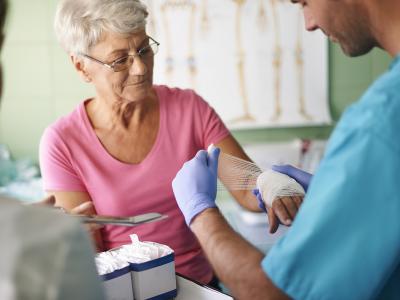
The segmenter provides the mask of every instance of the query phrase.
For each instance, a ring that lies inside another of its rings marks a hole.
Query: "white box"
[[[107,296],[107,300],[134,300],[133,292],[132,287],[132,283],[131,270],[129,265],[121,269],[117,270],[110,273],[99,276],[103,281],[103,286]]]
[[[153,299],[170,299],[176,297],[177,293],[174,259],[174,253],[143,263],[131,263],[130,266],[133,287],[134,299],[138,300]]]
[[[140,242],[136,235],[131,235],[132,245],[125,245],[100,253],[96,257],[96,263],[100,274],[105,274],[100,276],[103,280],[103,285],[106,291],[109,300],[145,300],[150,299],[154,300],[171,299],[177,296],[175,267],[173,250],[168,246],[152,242]],[[107,273],[106,272],[110,270],[114,270],[116,267],[120,269]]]
[[[178,294],[175,300],[235,300],[230,296],[205,285],[199,283],[180,274],[177,274],[176,279],[177,277],[177,282]]]

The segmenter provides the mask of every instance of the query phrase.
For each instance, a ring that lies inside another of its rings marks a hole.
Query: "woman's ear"
[[[92,80],[85,67],[85,64],[83,58],[75,55],[71,55],[70,57],[75,69],[81,77],[85,82],[91,82]]]

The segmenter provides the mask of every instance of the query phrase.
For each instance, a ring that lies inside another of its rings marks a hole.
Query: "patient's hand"
[[[64,209],[60,207],[55,206],[56,201],[56,197],[54,195],[50,195],[42,200],[32,203],[32,205],[47,206],[61,209],[64,212],[68,214],[78,215],[82,214],[83,215],[91,215],[95,209],[92,201],[87,201],[73,208],[68,212]],[[104,227],[103,225],[99,224],[85,224],[85,227],[93,239],[96,247],[99,251],[102,251],[102,243],[98,242],[98,238],[94,236],[99,235],[98,230]]]
[[[268,216],[270,233],[275,233],[279,226],[279,222],[287,226],[290,226],[294,220],[301,205],[303,200],[303,196],[286,196],[284,197],[279,197],[274,200],[272,204],[272,209],[268,209]]]
[[[54,195],[49,195],[51,196],[48,196],[42,200],[41,200],[37,202],[32,203],[32,205],[50,206],[54,206],[54,205],[56,201],[56,199]]]
[[[267,212],[269,225],[269,229],[270,233],[275,233],[278,228],[280,223],[290,227],[301,205],[303,200],[303,196],[291,196],[279,197],[273,200],[272,207],[267,208],[258,189],[255,189],[253,192],[259,202],[259,206],[263,211]]]

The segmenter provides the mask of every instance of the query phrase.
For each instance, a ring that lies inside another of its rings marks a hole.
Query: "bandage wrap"
[[[292,196],[304,196],[305,192],[302,186],[296,181],[290,177],[284,174],[271,170],[267,170],[258,176],[257,181],[257,187],[259,190],[265,203],[268,207],[272,207],[272,202],[279,197]]]
[[[124,245],[118,248],[97,254],[95,260],[99,275],[103,275],[123,268],[129,265],[129,263],[135,263],[137,264],[147,262],[173,253],[173,250],[168,246],[152,242],[140,242],[138,236],[135,234],[130,235],[132,244]]]

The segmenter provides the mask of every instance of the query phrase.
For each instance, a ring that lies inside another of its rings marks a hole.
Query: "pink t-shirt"
[[[40,164],[45,190],[64,191],[81,191],[89,194],[95,206],[97,213],[101,215],[129,216],[152,212],[157,212],[169,215],[168,219],[135,227],[107,226],[102,230],[104,243],[107,249],[130,243],[129,235],[136,232],[142,241],[152,241],[168,245],[174,249],[176,257],[176,271],[204,283],[208,283],[212,277],[212,270],[201,249],[194,235],[186,225],[182,214],[178,207],[173,194],[171,183],[177,172],[187,160],[191,159],[198,150],[207,148],[209,144],[219,142],[230,134],[216,112],[200,97],[191,90],[172,89],[165,86],[154,86],[159,98],[160,117],[159,130],[155,143],[146,158],[139,164],[124,163],[113,158],[100,143],[89,121],[83,101],[71,114],[59,119],[45,130],[40,143]]]

